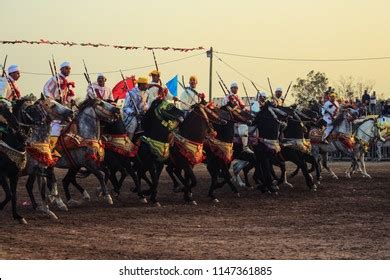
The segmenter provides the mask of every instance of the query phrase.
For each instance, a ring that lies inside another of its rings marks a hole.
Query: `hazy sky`
[[[297,58],[346,58],[390,56],[390,16],[390,0],[321,0],[267,1],[259,0],[223,1],[199,0],[195,1],[173,0],[158,1],[154,0],[144,1],[116,0],[108,1],[77,0],[59,1],[55,0],[11,1],[0,0],[0,40],[12,40],[16,39],[37,40],[42,39],[144,46],[207,47],[213,46],[217,51],[263,56]],[[86,60],[90,72],[101,72],[154,64],[151,52],[142,50],[128,51],[105,48],[68,47],[40,45],[0,45],[0,61],[8,54],[8,65],[15,63],[27,72],[47,72],[48,76],[23,75],[19,84],[24,93],[39,93],[49,76],[48,60],[53,53],[58,64],[64,60],[71,61],[74,74],[83,72],[82,59]],[[286,88],[290,81],[306,75],[312,69],[325,72],[333,83],[342,75],[360,77],[364,80],[374,80],[376,92],[390,98],[390,60],[355,62],[293,62],[260,60],[220,55],[222,59],[266,88],[268,75],[274,85]],[[160,66],[164,83],[175,74],[185,75],[196,74],[199,79],[199,89],[208,93],[208,72],[209,62],[205,54],[175,63]],[[227,83],[235,79],[240,83],[246,80],[218,61],[214,60],[214,69],[219,71]],[[156,51],[157,61],[162,62],[193,54],[168,51]],[[76,82],[78,95],[85,95],[86,83],[82,76],[71,76]],[[108,74],[108,85],[113,86],[120,78],[119,74]],[[151,68],[127,72],[126,74],[146,75]],[[222,95],[215,76],[213,96]],[[250,94],[254,95],[252,87],[246,82]]]

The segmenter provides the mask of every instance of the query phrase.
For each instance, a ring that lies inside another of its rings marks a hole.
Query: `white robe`
[[[96,82],[93,82],[92,85],[87,87],[87,93],[88,97],[93,98],[100,98],[104,100],[110,99],[108,100],[113,100],[113,97],[112,92],[110,88],[106,86],[98,86],[100,85]],[[99,95],[96,93],[99,92]]]

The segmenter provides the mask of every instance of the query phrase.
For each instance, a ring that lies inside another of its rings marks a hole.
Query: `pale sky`
[[[209,0],[186,1],[182,0],[148,1],[112,0],[77,0],[59,1],[55,0],[11,1],[0,0],[0,40],[13,40],[17,39],[36,40],[41,39],[143,46],[206,47],[213,46],[217,51],[271,57],[322,59],[390,56],[390,16],[390,0],[296,0],[292,1],[270,0],[213,1]],[[152,52],[143,50],[129,51],[107,48],[90,48],[78,46],[70,47],[39,45],[0,45],[0,62],[8,54],[8,64],[18,64],[25,72],[45,72],[49,76],[36,76],[23,74],[19,82],[22,92],[39,94],[50,75],[48,61],[53,53],[59,65],[64,60],[71,61],[73,73],[83,73],[82,59],[86,60],[90,72],[103,72],[153,64]],[[384,93],[386,97],[390,97],[390,60],[354,62],[307,62],[273,61],[227,56],[220,54],[221,58],[267,89],[267,76],[271,79],[274,88],[278,86],[286,88],[290,81],[305,76],[310,70],[323,71],[334,83],[341,75],[359,77],[365,80],[373,80],[378,94]],[[160,66],[164,83],[176,74],[187,76],[195,73],[199,79],[198,89],[208,94],[208,80],[209,62],[205,54],[175,63]],[[214,60],[214,67],[223,77],[227,84],[234,80],[240,83],[244,80],[251,96],[255,94],[249,82],[217,60]],[[188,56],[195,53],[182,53],[170,51],[156,51],[157,61],[162,62]],[[78,95],[84,96],[87,84],[83,77],[73,75]],[[108,74],[108,84],[112,86],[121,79],[119,74]],[[213,97],[222,95],[214,72]],[[152,68],[125,73],[140,76],[146,75]]]

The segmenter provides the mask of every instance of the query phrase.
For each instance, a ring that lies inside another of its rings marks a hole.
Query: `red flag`
[[[126,80],[127,87],[126,89],[126,85],[125,85],[123,80],[122,80],[116,84],[112,91],[114,99],[118,98],[120,99],[124,99],[126,96],[127,90],[127,88],[130,90],[136,85],[134,85],[135,81],[136,80],[134,76],[130,77],[127,77]]]

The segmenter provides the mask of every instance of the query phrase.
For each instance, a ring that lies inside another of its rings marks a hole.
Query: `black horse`
[[[239,196],[239,193],[236,187],[232,181],[232,177],[229,171],[231,163],[234,158],[234,144],[233,142],[235,134],[235,124],[239,123],[250,125],[253,119],[250,114],[229,103],[220,108],[222,114],[222,118],[228,122],[225,125],[215,124],[213,126],[217,134],[216,139],[209,137],[205,146],[207,169],[211,177],[211,184],[209,189],[208,196],[215,202],[219,202],[214,193],[215,190],[222,187],[227,183],[235,195]],[[218,177],[222,177],[224,181],[218,182]]]
[[[197,180],[193,170],[194,165],[200,163],[204,160],[203,149],[203,144],[207,135],[211,134],[215,131],[212,124],[220,124],[225,125],[227,122],[219,115],[217,111],[203,102],[193,105],[191,110],[186,117],[184,121],[180,124],[177,132],[174,136],[174,144],[170,150],[170,160],[166,169],[174,184],[174,186],[178,184],[175,175],[183,185],[184,200],[195,205],[198,204],[193,199],[192,190],[197,184]]]
[[[27,224],[26,220],[17,212],[17,187],[20,169],[23,169],[26,163],[26,144],[27,136],[22,132],[16,119],[10,111],[7,104],[0,102],[0,116],[2,116],[2,120],[0,122],[0,182],[5,192],[5,199],[0,204],[0,210],[3,210],[10,200],[12,203],[12,212],[14,220],[15,220],[22,224]]]
[[[149,195],[151,202],[157,206],[161,206],[157,199],[157,191],[159,180],[162,170],[170,155],[170,142],[172,139],[172,130],[176,128],[178,124],[184,121],[184,112],[179,109],[172,104],[165,100],[157,99],[152,102],[151,106],[141,121],[141,125],[143,132],[139,139],[139,147],[137,155],[136,167],[138,176],[139,179],[143,178],[148,184],[150,188],[147,190],[136,189],[139,196]],[[150,176],[150,181],[146,176],[147,171]]]

